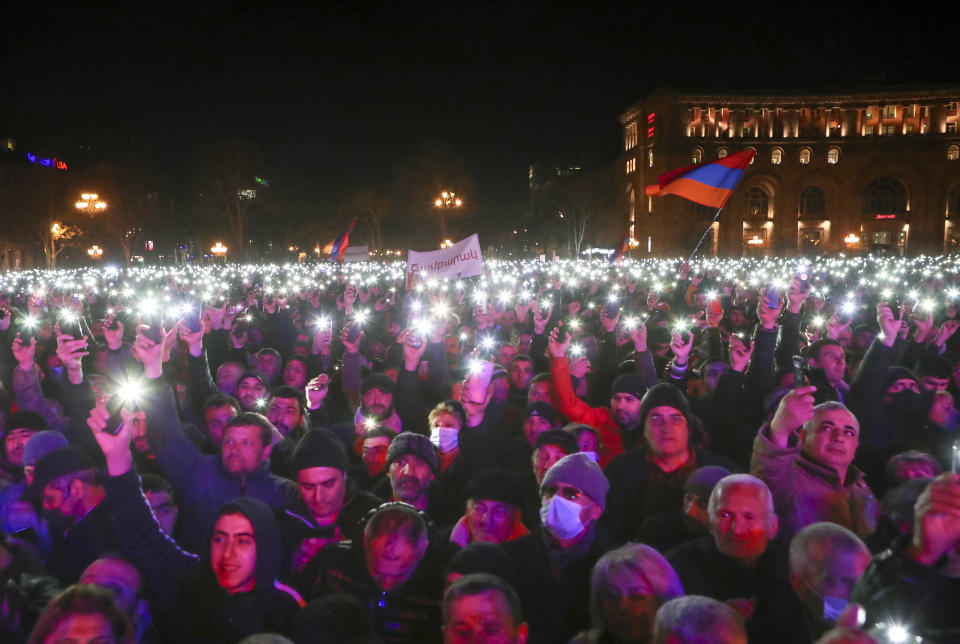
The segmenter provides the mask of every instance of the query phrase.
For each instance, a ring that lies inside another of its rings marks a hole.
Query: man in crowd
[[[814,407],[815,386],[793,389],[781,401],[769,425],[762,428],[755,440],[751,469],[753,474],[765,481],[771,490],[778,515],[783,519],[782,527],[786,540],[804,526],[820,521],[832,521],[850,529],[864,538],[874,531],[879,510],[878,504],[859,469],[852,465],[859,445],[860,428],[856,417],[841,403],[831,401]]]
[[[460,578],[447,589],[443,601],[443,631],[445,644],[468,644],[480,641],[495,644],[525,644],[528,636],[528,626],[523,619],[520,602],[515,591],[499,578],[485,574],[472,574]]]
[[[431,521],[439,525],[450,525],[459,515],[459,509],[452,506],[445,491],[435,479],[438,462],[437,450],[427,437],[409,432],[402,432],[391,443],[386,455],[386,468],[389,487],[382,485],[374,493],[381,498],[404,502],[425,513]]]
[[[849,384],[844,380],[847,368],[845,351],[840,343],[836,340],[826,338],[817,341],[810,345],[806,352],[808,368],[806,373],[811,385],[816,386],[815,399],[817,403],[832,401],[844,402],[849,392]]]
[[[679,389],[668,383],[660,383],[645,393],[635,413],[636,421],[643,430],[644,442],[636,449],[616,457],[606,469],[611,489],[608,501],[610,508],[605,521],[612,536],[618,541],[625,541],[635,536],[643,518],[681,506],[683,495],[683,485],[689,475],[702,466],[715,465],[734,472],[737,467],[729,460],[692,446],[690,426],[691,413],[687,399]]]
[[[522,522],[522,509],[524,505],[523,491],[508,472],[488,471],[476,475],[468,482],[464,490],[466,501],[465,513],[450,530],[449,541],[460,547],[476,542],[487,542],[499,544],[527,535],[529,531]]]
[[[705,596],[690,595],[669,600],[658,610],[654,625],[653,644],[699,644],[707,642],[714,644],[747,644],[747,633],[741,616],[727,604]]]
[[[709,534],[709,523],[708,502],[713,489],[719,481],[731,473],[720,466],[706,466],[698,469],[689,476],[684,484],[682,506],[644,518],[638,529],[638,533],[632,541],[648,544],[661,552],[696,538]]]

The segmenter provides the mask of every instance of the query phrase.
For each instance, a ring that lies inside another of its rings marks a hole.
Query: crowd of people
[[[489,262],[482,278],[446,280],[424,274],[409,282],[401,264],[380,263],[6,273],[0,280],[0,641],[14,643],[291,642],[731,643],[960,641],[960,487],[957,471],[960,421],[960,270],[952,257],[866,258],[667,261]]]

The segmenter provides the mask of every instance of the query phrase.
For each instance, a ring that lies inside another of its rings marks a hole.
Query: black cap
[[[542,432],[537,437],[535,443],[535,450],[545,445],[554,445],[561,448],[567,454],[575,453],[579,451],[579,446],[577,438],[574,434],[563,429],[554,429]]]
[[[4,435],[15,429],[27,429],[36,432],[42,431],[48,429],[48,425],[41,415],[31,410],[22,409],[10,414],[5,425]]]
[[[640,400],[642,399],[647,390],[642,378],[637,373],[627,373],[619,376],[612,382],[611,394],[624,393],[631,395]]]
[[[510,474],[502,471],[488,470],[475,475],[469,480],[464,488],[464,496],[468,499],[489,500],[508,504],[521,509],[524,504],[523,490]]]
[[[39,501],[42,497],[44,489],[49,482],[62,476],[89,469],[94,466],[90,458],[78,448],[72,445],[53,450],[41,457],[37,462],[34,472],[34,480],[25,490],[22,500]]]
[[[395,382],[387,375],[380,373],[372,373],[365,377],[362,382],[360,389],[360,394],[362,395],[372,388],[376,388],[390,394],[395,393]]]
[[[304,469],[319,467],[329,467],[345,472],[348,467],[348,461],[345,449],[342,442],[333,434],[329,431],[324,429],[312,429],[303,436],[294,449],[292,456],[293,471],[298,472]]]
[[[559,412],[551,405],[545,401],[540,400],[534,402],[527,406],[524,415],[524,419],[534,416],[538,416],[544,418],[550,422],[554,427],[558,427],[561,423]]]
[[[410,432],[402,432],[393,439],[387,453],[386,462],[387,470],[394,461],[402,456],[411,454],[419,458],[435,472],[439,461],[436,448],[426,436]]]

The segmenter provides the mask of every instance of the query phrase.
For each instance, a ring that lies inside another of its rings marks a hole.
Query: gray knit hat
[[[566,456],[554,464],[547,472],[540,487],[541,491],[546,487],[562,483],[577,488],[591,498],[601,509],[605,510],[607,493],[609,489],[609,483],[601,468],[585,453],[579,452]]]
[[[436,471],[438,463],[437,449],[426,436],[410,432],[402,432],[393,439],[387,452],[386,465],[387,470],[394,460],[408,454],[416,456],[430,466],[432,470]]]

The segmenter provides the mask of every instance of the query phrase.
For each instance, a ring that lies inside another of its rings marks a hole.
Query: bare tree
[[[200,211],[228,225],[234,256],[242,259],[247,256],[247,232],[250,219],[257,210],[262,208],[265,190],[256,178],[263,175],[263,165],[259,149],[255,143],[242,139],[232,139],[219,142],[204,150],[200,157],[198,168],[198,176],[200,180]]]
[[[159,187],[159,177],[155,171],[139,158],[129,157],[120,164],[102,163],[95,166],[89,174],[87,184],[96,189],[101,198],[107,203],[107,209],[91,218],[91,228],[98,228],[110,239],[116,242],[124,256],[125,265],[129,265],[133,250],[143,232],[157,217],[156,211]]]
[[[390,199],[372,190],[360,190],[349,194],[339,207],[338,216],[340,220],[345,221],[355,220],[360,223],[364,224],[368,231],[368,244],[375,249],[380,249],[382,245],[382,223],[390,214]]]
[[[43,225],[45,230],[38,230],[39,235],[47,262],[48,268],[52,270],[56,269],[58,255],[68,246],[73,245],[81,234],[81,230],[76,225],[54,222],[49,225],[45,222]]]

